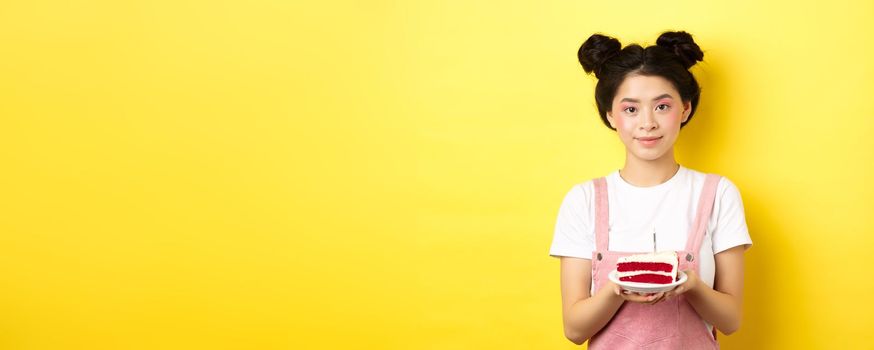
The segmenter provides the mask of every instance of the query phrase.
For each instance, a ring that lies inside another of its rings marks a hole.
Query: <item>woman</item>
[[[751,244],[739,191],[728,178],[691,169],[676,163],[673,146],[682,128],[692,119],[699,100],[700,88],[689,68],[703,59],[703,52],[687,32],[664,32],[654,45],[645,48],[633,43],[623,48],[617,39],[598,34],[591,35],[579,49],[578,58],[586,73],[594,73],[598,80],[595,92],[596,104],[603,123],[616,132],[627,150],[624,167],[603,177],[577,184],[567,193],[560,208],[550,252],[551,256],[560,257],[563,322],[566,337],[578,345],[589,339],[589,349],[702,349],[718,348],[715,329],[729,335],[740,327],[743,283],[743,254]],[[680,266],[688,277],[686,282],[667,292],[645,295],[628,292],[606,278],[620,256],[654,251],[678,251]],[[658,246],[653,248],[654,231]]]

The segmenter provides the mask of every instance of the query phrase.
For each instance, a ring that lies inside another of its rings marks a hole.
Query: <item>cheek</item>
[[[670,120],[669,122],[673,125],[679,126],[680,125],[682,121],[683,115],[682,111],[678,111]]]
[[[617,129],[622,129],[625,125],[626,121],[625,123],[624,118],[620,117],[613,117],[614,123]]]
[[[633,119],[629,118],[616,118],[615,122],[617,129],[618,130],[622,131],[625,133],[631,133],[635,128],[636,123]]]
[[[623,118],[616,118],[615,121],[615,125],[620,138],[624,140],[629,141],[633,139],[633,132],[634,126],[632,122]]]
[[[669,114],[664,115],[660,120],[660,125],[663,127],[672,128],[679,125],[682,120],[682,111],[676,111],[678,112],[673,112]]]

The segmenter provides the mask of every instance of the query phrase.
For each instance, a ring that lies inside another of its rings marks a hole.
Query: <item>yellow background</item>
[[[762,5],[759,1],[563,2],[453,1],[42,1],[4,2],[0,16],[0,349],[230,349],[363,348],[398,349],[576,349],[562,334],[557,260],[547,256],[559,204],[569,187],[623,166],[623,144],[599,121],[592,97],[595,79],[584,74],[576,59],[577,48],[591,33],[602,32],[629,43],[653,44],[660,31],[688,30],[705,51],[705,61],[693,69],[703,87],[701,107],[678,141],[677,159],[689,168],[726,175],[741,189],[754,246],[748,252],[744,321],[738,334],[721,338],[723,348],[864,348],[874,323],[873,282],[866,264],[873,247],[874,95],[874,7],[870,1],[793,2]]]

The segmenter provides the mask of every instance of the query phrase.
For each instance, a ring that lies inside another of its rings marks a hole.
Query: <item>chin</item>
[[[665,155],[665,153],[652,153],[647,152],[643,153],[634,153],[634,156],[639,159],[647,161],[654,161],[663,158]]]

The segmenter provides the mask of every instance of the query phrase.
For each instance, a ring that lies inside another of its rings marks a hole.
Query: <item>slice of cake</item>
[[[631,255],[617,259],[617,265],[618,276],[619,281],[658,284],[670,284],[677,280],[677,270],[679,262],[678,255],[673,251],[665,251],[667,252],[652,253]]]

